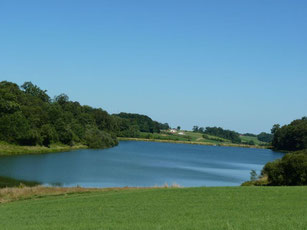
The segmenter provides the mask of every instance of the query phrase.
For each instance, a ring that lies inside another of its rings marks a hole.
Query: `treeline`
[[[130,127],[130,129],[126,127],[119,133],[119,136],[138,137],[140,136],[140,132],[155,133],[160,133],[161,130],[166,130],[170,128],[168,124],[167,123],[163,124],[156,121],[154,121],[149,117],[145,115],[136,114],[128,113],[123,113],[123,112],[118,114],[114,114],[114,116],[119,118],[123,121],[125,121],[125,125],[129,127]]]
[[[257,135],[255,134],[248,133],[242,134],[242,136],[246,136],[255,137],[260,141],[268,143],[271,143],[273,138],[273,135],[269,133],[263,132],[261,132],[261,133]]]
[[[122,118],[121,115],[109,115],[106,111],[88,106],[83,106],[78,102],[70,101],[68,96],[64,94],[59,95],[52,99],[48,95],[46,90],[42,90],[37,86],[29,82],[24,83],[21,87],[14,83],[3,81],[0,84],[0,140],[21,145],[40,145],[49,146],[53,143],[60,143],[68,145],[74,145],[74,143],[81,143],[86,145],[91,148],[107,148],[118,144],[117,136],[125,136],[129,137],[137,135],[142,130],[146,128],[145,122],[139,116],[133,115],[134,118],[128,118],[129,114],[126,114],[127,118]],[[166,126],[154,121],[148,123],[148,129],[152,132],[159,132],[161,128],[167,127]]]
[[[211,135],[219,137],[230,140],[233,143],[241,143],[240,134],[234,131],[229,130],[225,130],[220,127],[206,127],[206,131],[205,129],[204,134]]]
[[[261,133],[257,135],[257,139],[260,141],[268,143],[271,143],[273,138],[273,135],[268,133],[262,132]]]
[[[281,127],[277,124],[273,126],[272,130],[273,136],[272,145],[274,149],[279,150],[293,151],[305,149],[307,148],[307,117],[303,117],[302,119],[298,119],[293,121],[288,125],[285,125]]]
[[[202,133],[206,135],[210,135],[215,136],[229,140],[233,143],[241,143],[240,134],[234,131],[228,130],[226,130],[220,127],[206,127],[206,129],[205,129],[202,127],[194,126],[193,128],[193,132],[197,132]]]
[[[281,151],[289,151],[283,158],[272,162],[267,163],[264,167],[261,174],[267,177],[269,185],[307,185],[307,117],[302,117],[304,118],[295,120],[289,124],[281,127],[278,124],[274,125],[271,131],[273,135],[272,146],[274,150]]]
[[[193,126],[192,130],[195,132],[211,135],[212,135],[229,140],[233,142],[234,143],[240,143],[242,142],[240,136],[241,135],[237,132],[229,130],[224,130],[223,128],[217,127],[205,127],[207,128],[197,126]],[[260,134],[256,135],[257,134],[248,133],[242,134],[242,136],[246,136],[255,137],[260,141],[268,143],[271,143],[273,138],[273,135],[268,133],[262,132]],[[256,144],[252,140],[247,143],[248,144],[252,145]],[[204,138],[210,139],[209,137],[205,135]]]

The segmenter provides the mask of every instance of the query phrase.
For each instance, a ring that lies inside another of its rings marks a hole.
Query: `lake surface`
[[[0,176],[5,176],[17,179],[35,181],[48,185],[76,186],[79,185],[83,187],[112,187],[135,186],[150,186],[176,183],[184,187],[203,186],[236,186],[249,179],[251,170],[254,169],[259,173],[266,162],[282,157],[284,154],[265,149],[255,149],[198,145],[129,141],[121,141],[119,146],[113,148],[101,150],[81,150],[69,152],[37,155],[10,156],[0,158]]]

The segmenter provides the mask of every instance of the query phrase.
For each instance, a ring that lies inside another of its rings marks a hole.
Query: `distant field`
[[[240,136],[241,140],[247,142],[252,141],[257,145],[266,144],[265,142],[259,141],[257,137],[249,136]]]
[[[283,229],[287,230],[294,229],[307,229],[307,220],[306,216],[307,210],[307,187],[221,187],[219,188],[166,188],[85,192],[62,195],[46,196],[37,196],[30,199],[0,204],[0,215],[1,229],[7,230],[38,229],[60,229],[64,230],[93,229],[129,229],[133,230],[168,229],[218,229],[274,229],[278,230]]]
[[[181,135],[177,133],[171,133],[163,131],[160,133],[153,133],[155,134],[149,133],[141,133],[140,139],[141,138],[157,139],[174,140],[181,141],[206,142],[217,144],[223,142],[228,143],[232,143],[229,140],[213,136],[209,135],[206,135],[210,138],[205,138],[204,139],[203,134],[189,131],[181,131],[185,134]]]
[[[165,140],[177,142],[180,141],[183,143],[188,142],[195,144],[199,143],[200,144],[222,145],[231,146],[236,146],[249,147],[247,146],[243,146],[239,144],[234,144],[229,140],[214,136],[208,135],[204,138],[203,134],[190,131],[183,131],[184,135],[181,135],[177,133],[172,134],[164,131],[160,133],[147,133],[141,132],[139,139],[158,140]],[[36,154],[58,152],[69,151],[79,149],[84,149],[88,147],[82,144],[78,144],[71,146],[60,144],[52,144],[49,148],[42,146],[22,146],[11,144],[5,143],[7,142],[0,141],[0,156],[10,155],[29,154]],[[260,141],[255,137],[247,136],[240,136],[242,142],[248,142],[251,140],[253,140],[256,146],[265,145],[265,143]],[[128,139],[126,138],[118,138],[121,139]]]
[[[257,139],[257,137],[247,136],[240,136],[242,143],[240,144],[235,144],[233,143],[229,140],[222,138],[210,135],[207,135],[203,136],[203,134],[190,131],[181,131],[185,134],[181,135],[177,133],[171,133],[164,131],[160,132],[162,133],[141,133],[140,138],[139,136],[140,139],[157,140],[165,140],[187,142],[191,142],[203,144],[223,145],[230,146],[240,146],[244,145],[252,147],[266,146],[266,143],[262,142]],[[255,145],[249,145],[248,142],[252,140],[253,141]]]

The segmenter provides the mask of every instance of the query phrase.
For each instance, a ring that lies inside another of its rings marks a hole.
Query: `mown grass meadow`
[[[62,195],[45,196],[41,195],[9,203],[0,204],[0,215],[1,229],[13,230],[30,229],[117,229],[194,229],[277,229],[307,229],[307,220],[306,216],[307,210],[307,187],[213,187],[203,188],[168,188],[97,191],[82,193],[73,193]]]

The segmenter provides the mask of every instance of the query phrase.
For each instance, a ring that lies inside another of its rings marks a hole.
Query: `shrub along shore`
[[[242,184],[245,185],[252,185],[261,186],[265,185],[276,186],[290,186],[307,185],[307,117],[303,117],[300,119],[293,120],[290,124],[280,127],[279,123],[274,125],[271,131],[273,135],[272,146],[274,150],[279,151],[287,152],[283,157],[272,162],[267,163],[262,170],[261,175],[257,178],[254,174],[251,178],[252,180]]]

